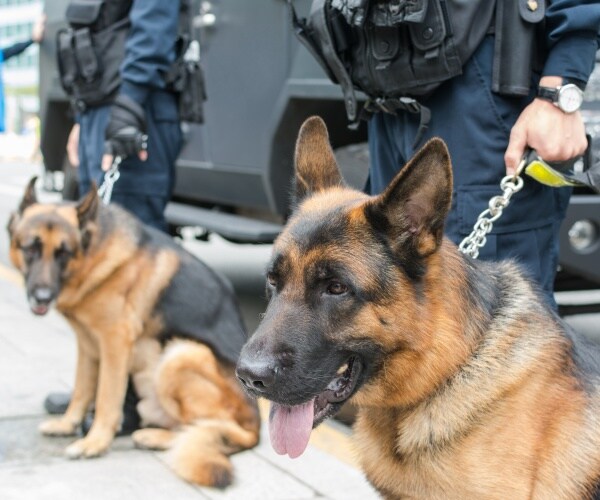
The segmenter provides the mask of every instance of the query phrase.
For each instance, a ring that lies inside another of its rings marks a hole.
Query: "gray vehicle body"
[[[286,2],[282,0],[214,0],[210,2],[193,0],[194,34],[201,44],[201,60],[205,74],[208,99],[205,104],[205,121],[204,125],[184,124],[185,144],[177,164],[177,179],[173,201],[167,209],[167,217],[174,226],[197,226],[239,243],[269,243],[277,235],[287,216],[295,139],[301,123],[310,115],[317,114],[324,118],[330,131],[332,144],[345,159],[342,163],[347,180],[356,187],[361,188],[366,178],[368,159],[365,154],[366,129],[362,125],[356,132],[348,129],[340,89],[329,81],[322,69],[294,37]],[[67,98],[59,85],[54,44],[56,30],[65,26],[64,13],[69,0],[54,0],[44,4],[48,19],[47,35],[40,52],[40,93],[42,132],[41,144],[46,170],[53,171],[66,169],[65,144],[73,121]],[[600,283],[600,196],[578,191],[574,196],[563,228],[560,264],[569,274],[594,285]],[[600,153],[600,74],[595,94],[586,103],[585,115],[597,137],[596,154]],[[577,226],[579,230],[596,231],[586,248],[576,249],[570,242],[569,232],[576,221],[589,221],[589,225]],[[296,0],[295,5],[301,15],[308,12],[310,0]]]

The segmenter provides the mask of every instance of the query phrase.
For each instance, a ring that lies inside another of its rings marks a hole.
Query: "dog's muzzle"
[[[37,315],[45,315],[48,311],[51,305],[55,298],[55,293],[50,287],[42,286],[33,289],[29,296],[29,305],[32,312]]]
[[[255,361],[249,359],[245,359],[239,361],[236,371],[236,375],[241,382],[249,391],[261,394],[265,393],[274,383],[278,370],[278,366],[275,361],[270,359]]]

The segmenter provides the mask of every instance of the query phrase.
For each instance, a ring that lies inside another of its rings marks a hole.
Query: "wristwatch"
[[[565,113],[572,113],[580,109],[583,101],[583,91],[579,86],[573,83],[566,83],[557,87],[547,87],[539,86],[538,88],[537,97],[547,100],[551,102]]]

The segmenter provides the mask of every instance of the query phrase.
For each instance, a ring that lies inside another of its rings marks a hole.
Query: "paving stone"
[[[234,484],[222,491],[213,489],[202,488],[202,492],[209,498],[216,500],[300,500],[321,497],[311,483],[305,483],[292,474],[275,467],[269,462],[253,451],[248,451],[232,456],[236,478]]]
[[[268,438],[267,430],[264,428],[262,441],[254,451],[277,468],[285,471],[314,488],[321,497],[343,500],[367,500],[380,498],[372,488],[360,471],[338,460],[332,460],[331,456],[313,446],[309,446],[302,456],[295,459],[278,455],[273,451]]]
[[[154,454],[137,451],[113,452],[108,456],[96,459],[71,461],[64,459],[57,459],[47,463],[31,463],[24,465],[13,465],[0,467],[0,499],[5,500],[69,500],[74,499],[97,500],[138,500],[171,499],[183,500],[207,498],[200,490],[178,479]]]

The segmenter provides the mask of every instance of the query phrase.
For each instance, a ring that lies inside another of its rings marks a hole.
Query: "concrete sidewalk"
[[[333,424],[322,426],[313,437],[306,453],[296,461],[273,453],[264,425],[261,443],[256,449],[233,456],[236,477],[235,484],[223,491],[195,487],[177,478],[167,467],[161,453],[136,450],[128,437],[117,438],[108,454],[98,459],[70,461],[62,456],[63,449],[72,439],[42,437],[36,429],[46,416],[41,403],[48,392],[71,389],[76,356],[74,336],[62,318],[55,311],[42,318],[35,317],[29,312],[22,287],[16,274],[1,265],[0,277],[0,500],[60,500],[74,499],[97,500],[224,499],[270,499],[283,500],[320,498],[365,500],[378,498],[355,466],[351,465],[353,460],[347,429]],[[322,448],[334,449],[338,457],[326,452]]]

